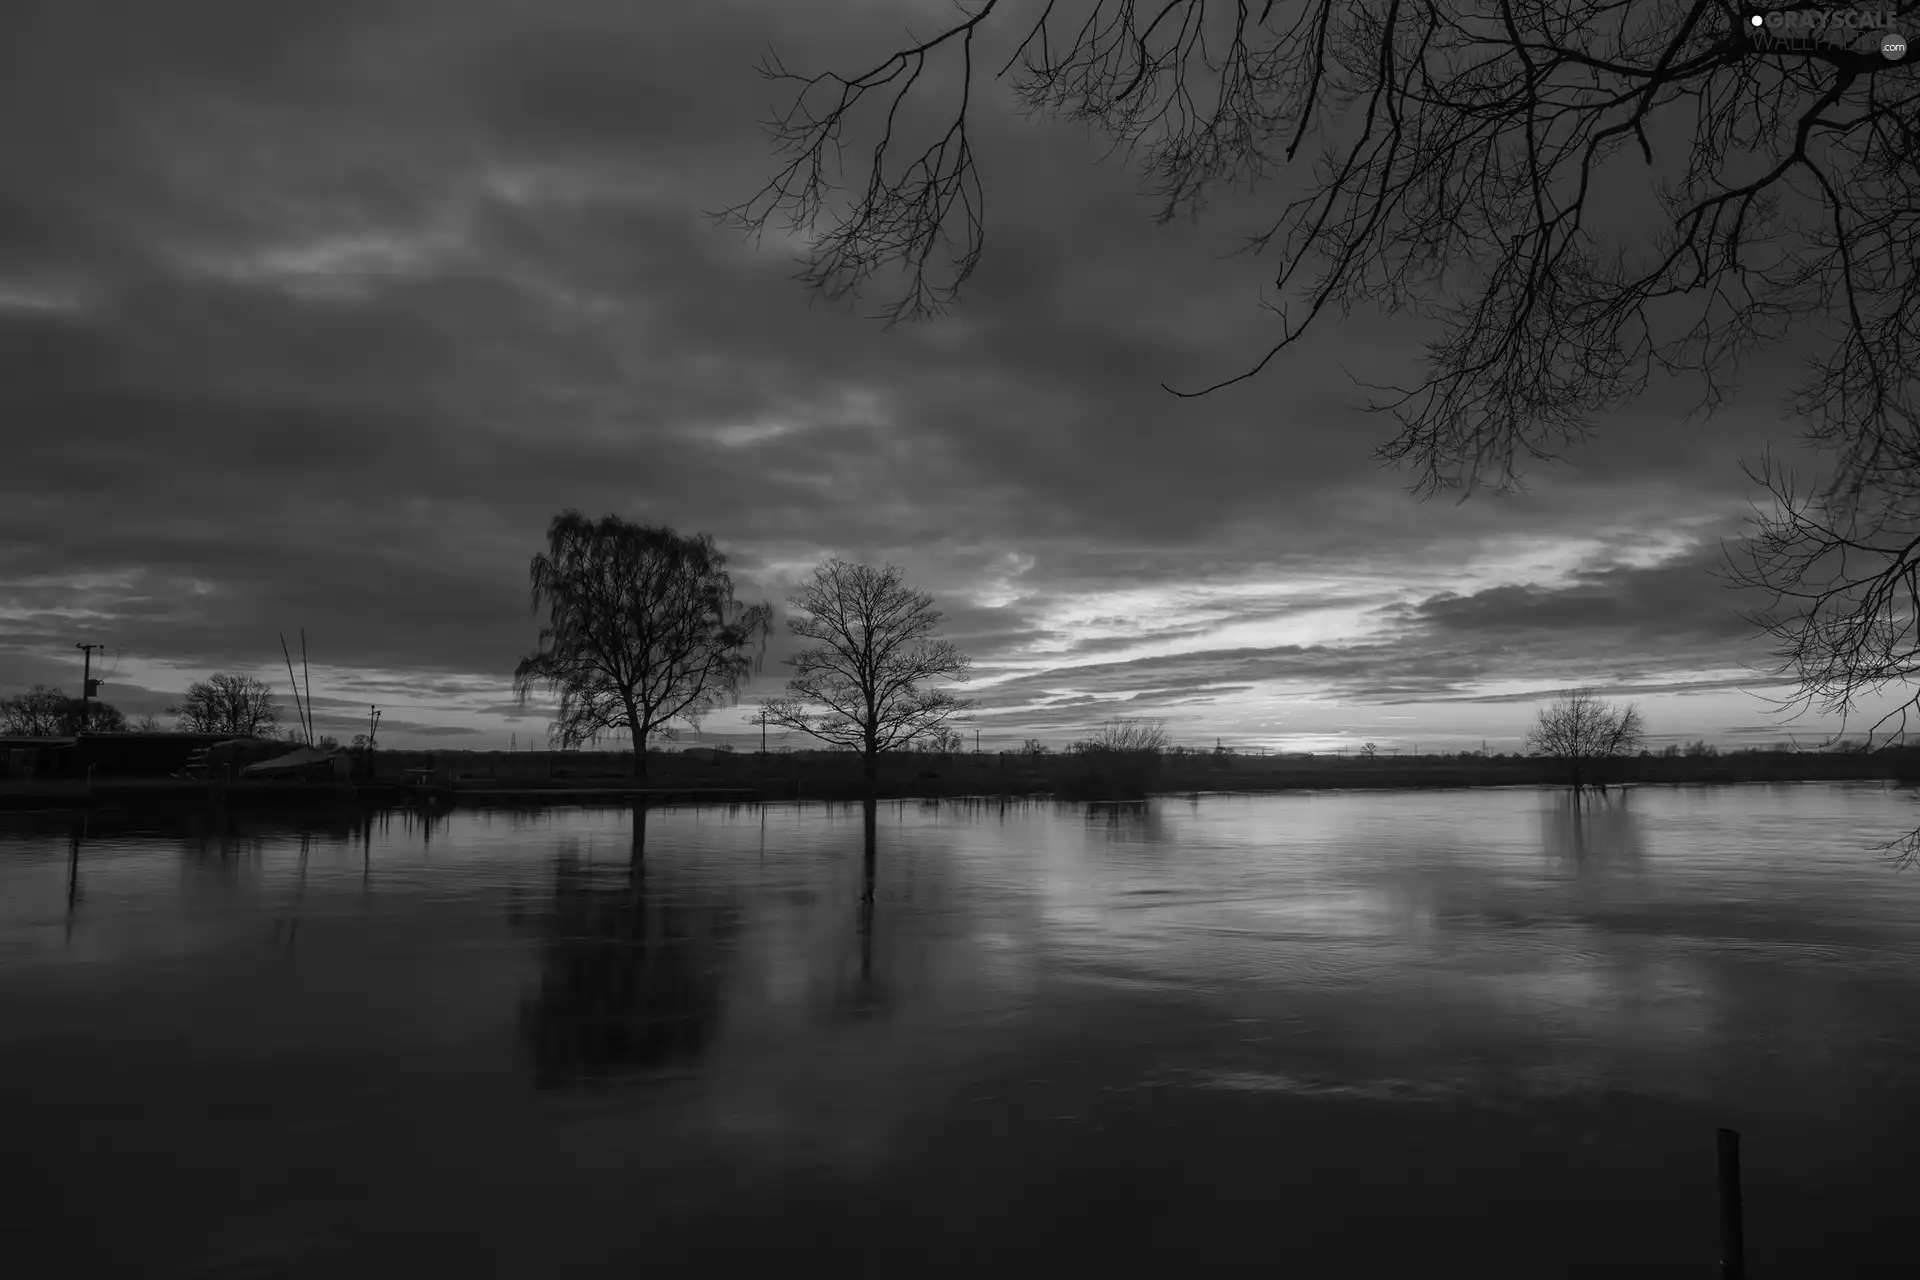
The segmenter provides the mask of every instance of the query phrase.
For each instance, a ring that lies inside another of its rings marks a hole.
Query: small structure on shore
[[[351,777],[352,757],[345,752],[331,751],[309,746],[299,746],[290,752],[244,766],[241,771],[243,778],[264,780],[275,779],[322,781],[346,780]]]
[[[20,736],[0,738],[0,776],[25,779],[60,774],[65,763],[64,755],[71,752],[78,740],[74,737],[43,737]]]
[[[91,775],[102,777],[164,777],[181,773],[197,755],[222,740],[223,735],[183,732],[118,732],[38,738],[26,737],[0,737],[0,776],[15,778],[79,778]]]

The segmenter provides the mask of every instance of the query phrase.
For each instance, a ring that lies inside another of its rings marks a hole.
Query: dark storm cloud
[[[1727,567],[1718,543],[1697,546],[1692,553],[1654,567],[1613,566],[1575,569],[1568,582],[1550,587],[1533,585],[1504,586],[1465,596],[1446,594],[1430,598],[1409,610],[1411,622],[1437,638],[1511,637],[1541,634],[1588,636],[1614,644],[1703,646],[1717,644],[1744,651],[1755,629],[1742,615],[1765,605],[1764,597],[1735,587],[1720,577]]]
[[[1100,591],[1310,578],[1350,589],[1196,600],[1188,617],[1139,623],[1153,642],[1199,645],[1219,626],[1281,622],[1333,603],[1390,605],[1430,567],[1453,567],[1501,539],[1632,538],[1634,529],[1730,509],[1751,420],[1673,432],[1662,401],[1617,421],[1582,462],[1512,501],[1413,505],[1367,456],[1391,424],[1357,413],[1349,373],[1389,381],[1419,347],[1417,330],[1359,316],[1318,336],[1270,376],[1196,401],[1162,394],[1238,372],[1271,338],[1255,303],[1271,264],[1221,258],[1258,219],[1261,201],[1222,201],[1202,228],[1153,228],[1130,175],[1072,129],[1022,123],[993,89],[976,136],[995,217],[988,256],[962,307],[948,320],[884,331],[857,313],[809,302],[776,235],[757,250],[700,215],[749,196],[776,163],[756,122],[776,94],[750,68],[770,40],[797,66],[850,68],[886,55],[912,11],[864,4],[643,6],[604,0],[272,6],[223,1],[103,8],[65,1],[25,6],[0,54],[0,413],[9,424],[0,484],[0,688],[59,672],[77,634],[103,632],[153,665],[143,680],[224,667],[270,672],[280,631],[305,628],[346,695],[448,709],[494,724],[513,712],[504,681],[534,639],[525,568],[555,510],[613,511],[718,536],[743,597],[781,599],[820,556],[899,560],[940,597],[949,635],[975,656],[992,706],[1015,709],[1049,688],[1166,706],[1277,680],[1359,700],[1456,696],[1476,680],[1544,677],[1603,651],[1637,672],[1731,648],[1737,638],[1678,563],[1658,571],[1588,568],[1566,588],[1508,586],[1409,603],[1359,643],[1245,647],[1028,672],[1038,650],[1075,665],[1134,643],[1061,624],[1058,605]],[[794,642],[776,633],[761,686],[776,683]],[[1080,708],[1055,702],[1030,722],[1059,723]]]

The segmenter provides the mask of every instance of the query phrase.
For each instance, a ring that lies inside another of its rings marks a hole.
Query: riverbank
[[[381,753],[357,782],[213,781],[165,778],[15,779],[0,781],[0,810],[79,808],[169,809],[203,807],[384,807],[402,803],[532,805],[854,800],[867,793],[858,758],[839,754],[720,753],[705,759],[674,753],[650,753],[644,777],[633,777],[632,756],[613,753]],[[1153,794],[1254,793],[1296,790],[1406,789],[1565,785],[1565,773],[1551,762],[1521,757],[1406,757],[1396,758],[1022,755],[958,753],[946,756],[912,754],[884,758],[877,790],[882,799],[937,798],[977,795],[1085,800],[1138,798]],[[1642,757],[1611,762],[1595,779],[1606,783],[1715,785],[1801,781],[1920,781],[1920,751],[1888,750],[1874,753],[1752,753],[1699,757]]]

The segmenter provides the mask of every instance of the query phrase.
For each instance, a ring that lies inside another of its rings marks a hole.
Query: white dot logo
[[[1749,18],[1750,25],[1756,28],[1764,26],[1765,22],[1764,16],[1756,13]]]
[[[1889,33],[1883,39],[1881,46],[1882,55],[1889,60],[1897,60],[1903,57],[1906,52],[1907,46],[1903,36],[1899,34]]]

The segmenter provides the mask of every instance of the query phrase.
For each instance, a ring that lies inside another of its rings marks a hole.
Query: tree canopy
[[[26,691],[0,700],[0,733],[26,737],[46,737],[72,735],[79,732],[96,733],[124,732],[127,728],[126,716],[116,708],[97,699],[87,700],[83,716],[83,702],[52,686],[38,684]]]
[[[244,737],[270,734],[278,724],[278,714],[271,687],[256,677],[219,672],[206,680],[191,683],[180,703],[168,709],[168,713],[177,717],[178,728],[183,731],[221,733]]]
[[[746,650],[757,636],[763,643],[771,622],[770,604],[743,605],[736,601],[725,558],[708,535],[683,536],[666,527],[634,524],[612,514],[595,521],[568,509],[549,523],[547,551],[533,557],[529,572],[533,610],[547,609],[537,651],[521,660],[514,673],[516,695],[523,706],[539,687],[558,695],[558,712],[549,739],[562,750],[590,744],[615,731],[631,735],[636,777],[645,775],[648,739],[674,736],[674,721],[695,724],[710,710],[734,698],[755,661]]]

